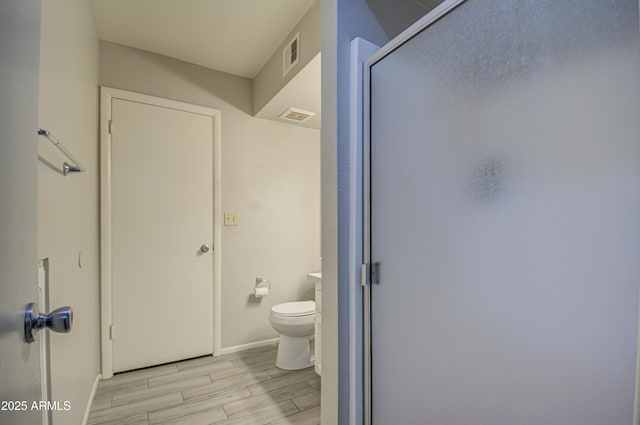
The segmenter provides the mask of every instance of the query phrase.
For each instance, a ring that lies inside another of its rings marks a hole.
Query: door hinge
[[[371,283],[378,284],[380,283],[379,277],[380,273],[380,262],[376,262],[372,264],[367,263],[361,265],[361,285],[364,286]]]
[[[115,326],[111,325],[109,327],[109,339],[112,340],[114,339],[114,327]]]
[[[113,134],[113,120],[109,120],[108,127],[108,132],[109,134]]]

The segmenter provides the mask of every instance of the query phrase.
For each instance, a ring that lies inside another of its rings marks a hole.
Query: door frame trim
[[[467,0],[445,0],[445,1],[386,44],[364,62],[363,79],[363,157],[362,161],[363,203],[363,262],[371,265],[371,92],[371,68],[378,62],[461,4]],[[364,343],[363,354],[364,420],[364,425],[372,425],[372,340],[371,282],[364,287],[363,296],[363,337]]]
[[[101,286],[100,290],[101,298],[101,367],[102,379],[113,377],[113,360],[112,341],[110,337],[110,327],[113,323],[112,310],[112,224],[111,208],[112,204],[111,159],[111,135],[109,131],[109,123],[112,117],[112,99],[120,99],[205,115],[213,117],[213,244],[213,315],[214,319],[213,330],[213,356],[221,355],[221,312],[222,308],[221,293],[222,208],[221,180],[222,176],[221,143],[221,110],[108,87],[100,86],[100,234]]]
[[[362,287],[361,264],[363,263],[364,213],[365,185],[363,179],[365,166],[363,162],[365,145],[363,120],[365,103],[364,64],[368,57],[379,50],[378,46],[362,38],[358,37],[351,41],[350,48],[351,59],[350,74],[350,158],[349,225],[350,230],[349,250],[349,337],[349,424],[362,424],[366,415],[364,409],[366,394],[363,381],[368,382],[369,377],[364,373],[368,368],[361,369],[364,355],[364,348],[368,343],[368,336],[364,332],[366,328],[363,322],[368,306],[368,287]]]

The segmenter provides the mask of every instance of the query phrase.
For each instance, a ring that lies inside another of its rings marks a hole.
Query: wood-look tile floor
[[[320,425],[320,379],[311,368],[298,371],[284,371],[275,367],[276,346],[273,345],[217,357],[204,357],[116,375],[112,379],[100,381],[88,421],[88,425],[153,425],[157,424],[210,425]]]

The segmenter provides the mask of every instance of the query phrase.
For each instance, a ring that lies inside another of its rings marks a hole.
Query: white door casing
[[[0,3],[0,74],[2,82],[0,88],[0,265],[0,401],[13,404],[4,404],[0,410],[0,424],[29,425],[42,423],[42,411],[31,409],[32,403],[41,400],[40,375],[40,354],[41,342],[39,337],[31,344],[25,343],[24,328],[24,309],[29,302],[38,302],[37,265],[37,153],[38,99],[40,40],[41,1],[8,0]]]
[[[110,377],[112,373],[212,353],[219,354],[220,342],[220,189],[220,111],[209,108],[108,88],[102,88],[101,146],[102,158],[102,310],[103,376]],[[204,243],[212,248],[205,253],[199,250]]]

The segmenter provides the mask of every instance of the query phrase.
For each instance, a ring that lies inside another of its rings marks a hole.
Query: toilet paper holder
[[[254,287],[252,296],[256,299],[259,300],[269,295],[271,286],[271,282],[261,277],[257,277],[255,287]]]
[[[255,288],[266,288],[270,289],[271,287],[271,283],[269,280],[263,279],[265,278],[258,276],[260,277],[256,277],[256,281]]]

